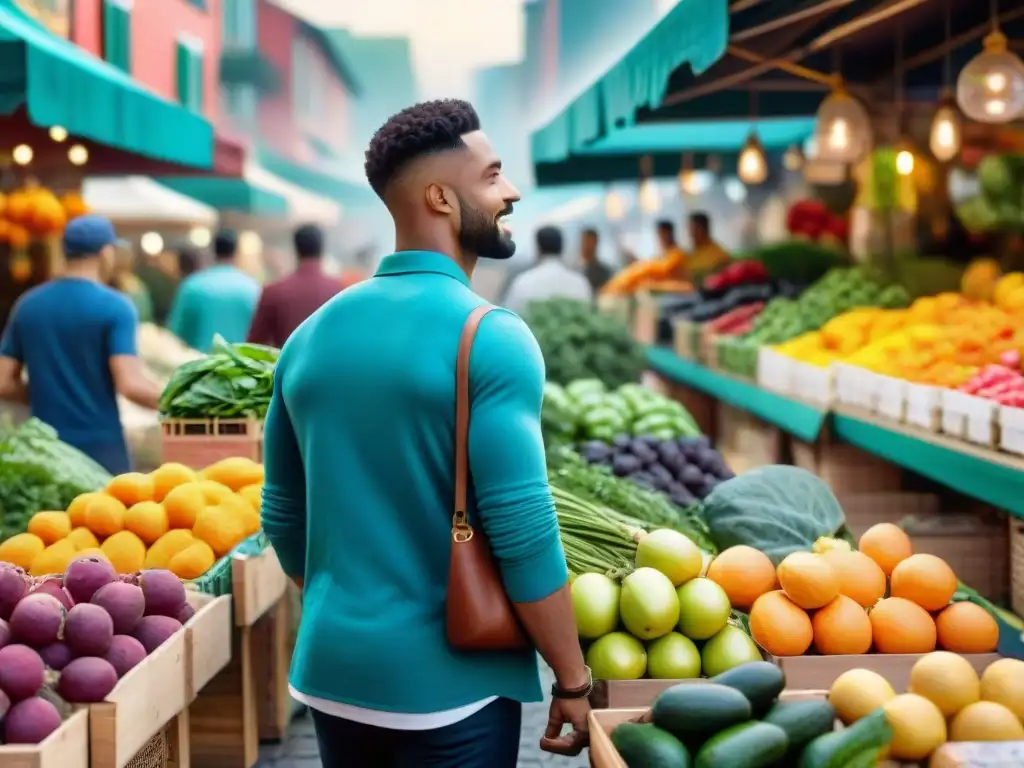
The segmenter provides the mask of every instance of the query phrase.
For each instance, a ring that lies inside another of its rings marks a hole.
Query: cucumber
[[[629,768],[690,768],[691,764],[689,753],[679,740],[666,731],[651,724],[622,723],[613,730],[611,740],[619,754]]]
[[[880,708],[845,729],[817,737],[804,748],[799,768],[846,768],[856,760],[864,759],[862,754],[887,747],[893,736],[892,728],[887,721],[883,710]]]
[[[732,726],[712,737],[703,745],[697,754],[694,763],[695,768],[765,768],[778,764],[787,753],[789,745],[785,730],[775,725],[756,721],[751,721]]]
[[[778,701],[761,720],[778,726],[786,732],[789,742],[789,755],[799,756],[804,747],[817,737],[833,732],[835,725],[835,709],[826,701]]]
[[[665,690],[656,699],[652,708],[652,718],[655,725],[668,731],[686,743],[693,743],[739,723],[752,719],[752,708],[747,698],[736,689],[712,683],[696,684],[679,684]]]
[[[780,667],[768,662],[759,661],[746,663],[726,671],[711,679],[711,682],[737,689],[750,701],[755,719],[760,717],[769,710],[785,686],[785,676]]]

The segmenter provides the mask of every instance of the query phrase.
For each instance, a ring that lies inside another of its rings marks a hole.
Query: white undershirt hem
[[[340,718],[365,725],[400,731],[423,731],[437,729],[453,725],[470,717],[495,701],[498,697],[491,697],[465,706],[433,713],[415,714],[388,712],[363,708],[306,695],[289,685],[290,695],[298,702],[329,716]]]

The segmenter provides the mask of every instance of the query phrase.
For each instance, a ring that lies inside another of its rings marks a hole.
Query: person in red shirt
[[[303,225],[296,229],[293,240],[298,261],[297,269],[285,278],[265,286],[261,294],[248,336],[249,342],[281,347],[294,330],[312,314],[342,289],[343,285],[339,280],[326,274],[322,269],[323,235],[320,229],[314,225]]]

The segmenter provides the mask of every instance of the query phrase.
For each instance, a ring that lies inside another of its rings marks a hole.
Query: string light
[[[30,146],[26,144],[20,144],[15,147],[12,152],[12,158],[15,164],[25,166],[31,163],[34,156],[34,152]]]
[[[738,175],[740,180],[747,185],[756,185],[764,183],[767,179],[768,174],[767,161],[760,143],[756,135],[752,133],[740,153],[738,164]]]
[[[80,144],[74,144],[68,150],[68,159],[73,165],[80,166],[85,165],[88,161],[89,157],[89,153],[86,147]]]

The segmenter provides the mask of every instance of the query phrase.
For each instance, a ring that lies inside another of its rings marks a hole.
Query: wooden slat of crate
[[[232,558],[232,589],[235,611],[235,621],[238,626],[251,626],[281,599],[284,594],[288,580],[272,547],[268,547],[257,555],[237,555]]]
[[[164,462],[178,462],[200,470],[224,458],[241,457],[262,463],[263,423],[254,419],[212,419],[166,419],[161,422],[162,438],[162,458]]]
[[[89,768],[89,713],[86,708],[73,713],[58,729],[39,745],[0,745],[0,765],[4,768]]]
[[[289,598],[286,594],[252,626],[253,666],[257,687],[259,733],[261,741],[278,741],[284,738],[292,715],[292,702],[288,686],[288,678],[292,649]]]
[[[189,592],[189,601],[197,612],[186,625],[186,663],[188,672],[187,685],[188,702],[192,702],[207,683],[230,662],[232,650],[231,634],[233,625],[232,596],[215,597],[195,592]]]
[[[190,726],[190,744],[192,768],[252,768],[259,756],[258,710],[252,651],[251,627],[235,627],[232,634],[232,655],[230,663],[203,688],[189,708]]]

